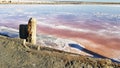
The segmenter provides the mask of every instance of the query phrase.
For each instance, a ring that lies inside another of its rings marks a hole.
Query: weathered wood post
[[[27,26],[28,30],[28,36],[26,41],[33,44],[36,44],[36,19],[34,18],[30,18],[28,22],[28,28]]]
[[[30,18],[28,22],[28,24],[20,24],[19,29],[19,35],[21,39],[25,39],[24,40],[23,44],[25,45],[26,42],[33,43],[31,44],[36,44],[36,19],[34,18]]]

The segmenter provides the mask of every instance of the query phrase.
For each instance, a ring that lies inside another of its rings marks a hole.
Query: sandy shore
[[[40,50],[37,50],[37,46],[34,45],[34,46],[30,44],[29,43],[28,48],[25,48],[23,44],[22,45],[23,41],[23,40],[15,38],[13,39],[14,38],[9,38],[1,36],[0,37],[0,66],[2,68],[22,68],[20,67],[25,68],[49,68],[47,67],[52,68],[69,68],[73,67],[78,68],[82,67],[83,68],[83,67],[88,68],[95,68],[99,67],[110,68],[119,68],[120,66],[119,64],[115,63],[114,64],[111,60],[107,59],[93,58],[85,56],[83,56],[75,54],[69,53],[62,51],[57,50],[45,47],[40,47]]]

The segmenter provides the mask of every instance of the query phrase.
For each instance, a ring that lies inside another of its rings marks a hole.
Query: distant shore
[[[120,2],[91,2],[77,1],[45,1],[31,2],[15,2],[9,1],[7,2],[0,2],[0,4],[47,4],[56,5],[63,4],[67,4],[80,5],[120,5]]]

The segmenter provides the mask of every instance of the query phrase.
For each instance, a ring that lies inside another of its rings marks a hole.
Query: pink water
[[[107,6],[89,5],[49,5],[0,5],[0,26],[4,26],[13,28],[18,29],[19,29],[19,24],[26,24],[29,18],[31,17],[35,17],[37,20],[37,34],[42,33],[42,34],[46,34],[56,36],[61,38],[65,38],[73,40],[85,46],[85,48],[89,50],[99,54],[106,57],[111,58],[116,58],[118,61],[120,58],[120,28],[120,6]]]

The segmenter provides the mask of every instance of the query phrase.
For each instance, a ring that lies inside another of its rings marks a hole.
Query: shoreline
[[[112,57],[108,56],[112,54],[110,53],[111,54],[104,53],[106,54],[102,53],[100,53],[102,52],[98,50],[100,49],[95,49],[92,47],[90,46],[94,43],[91,43],[91,45],[84,45],[86,44],[82,42],[84,42],[84,39],[83,41],[79,39],[75,38],[77,39],[73,38],[71,38],[64,35],[56,35],[52,34],[51,36],[47,36],[50,35],[50,34],[42,32],[41,37],[39,34],[38,38],[39,36],[38,40],[42,40],[39,42],[42,43],[48,46],[48,47],[56,49],[66,51],[64,52],[69,52],[77,54],[80,54],[86,56],[84,55],[88,56],[97,57],[101,58],[99,57],[103,58],[101,57],[105,58],[103,57],[108,58],[116,62],[120,63],[119,58],[118,59],[116,58],[117,59],[113,58],[113,55]],[[6,34],[2,36],[8,36],[9,38],[11,38],[9,37],[13,35],[12,34],[14,34],[14,32],[11,34],[10,34],[10,36],[9,35]],[[108,50],[106,48],[106,47],[102,49]],[[59,46],[62,45],[61,47]],[[99,48],[101,48],[100,46]],[[84,46],[81,46],[82,45]],[[59,48],[61,49],[58,49]]]

